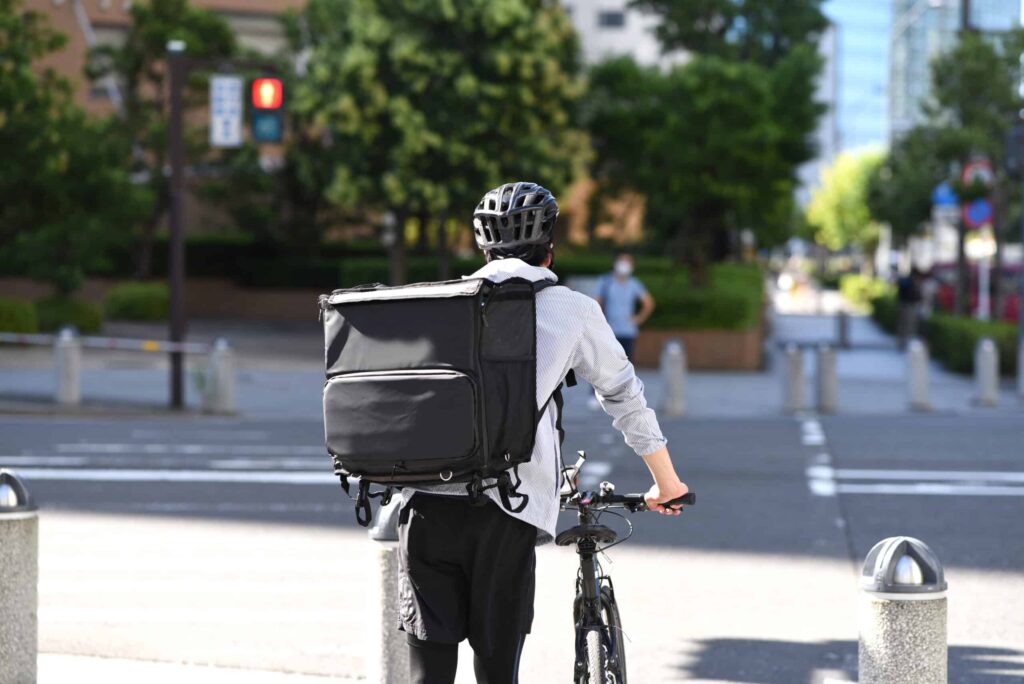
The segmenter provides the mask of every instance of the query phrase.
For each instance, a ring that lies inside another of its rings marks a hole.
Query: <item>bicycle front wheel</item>
[[[586,634],[585,647],[586,651],[587,673],[586,684],[606,684],[606,664],[605,647],[603,641],[601,630],[597,629],[589,629]]]

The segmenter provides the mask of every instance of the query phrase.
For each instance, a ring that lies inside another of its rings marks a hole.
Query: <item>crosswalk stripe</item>
[[[21,468],[15,471],[20,476],[30,480],[133,482],[185,482],[208,483],[252,483],[310,485],[329,485],[338,486],[338,479],[326,468],[319,471],[229,471],[195,470],[121,469]]]
[[[217,454],[244,455],[269,455],[295,454],[322,455],[326,454],[326,448],[322,445],[277,445],[201,444],[126,443],[63,443],[56,445],[56,450],[61,453],[84,454]]]

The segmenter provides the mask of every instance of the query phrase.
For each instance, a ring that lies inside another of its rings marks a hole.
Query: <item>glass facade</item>
[[[890,6],[886,0],[829,0],[822,6],[836,30],[835,65],[835,111],[836,145],[840,151],[885,143],[888,136],[888,125],[886,108],[889,73],[889,46],[886,38],[891,22]]]
[[[892,23],[890,34],[891,51],[889,97],[890,137],[898,136],[925,120],[923,109],[929,99],[931,88],[930,62],[937,56],[955,45],[961,25],[961,0],[892,0]],[[1021,25],[1021,0],[970,0],[971,27],[984,32],[1004,31]]]

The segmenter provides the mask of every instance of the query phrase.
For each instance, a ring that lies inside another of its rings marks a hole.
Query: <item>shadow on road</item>
[[[750,639],[711,639],[697,642],[697,651],[690,656],[695,661],[691,666],[679,668],[687,678],[757,684],[786,684],[819,683],[822,671],[828,671],[834,679],[841,671],[849,681],[857,681],[858,644],[854,641],[827,641],[815,643]],[[1010,649],[969,646],[949,646],[949,681],[954,683],[985,684],[1010,684],[1024,681],[1024,651]]]

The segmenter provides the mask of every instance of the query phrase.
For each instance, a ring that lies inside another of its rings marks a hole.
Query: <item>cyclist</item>
[[[555,533],[559,509],[560,467],[560,412],[549,398],[571,369],[590,384],[627,444],[644,460],[655,482],[645,496],[651,509],[672,516],[681,511],[660,505],[689,491],[678,477],[654,412],[647,405],[642,384],[595,300],[563,287],[547,287],[536,294],[537,402],[545,409],[537,427],[532,459],[519,467],[520,491],[529,495],[529,503],[519,514],[502,507],[496,489],[486,490],[491,500],[483,506],[473,506],[465,495],[464,485],[444,485],[403,492],[404,503],[400,516],[400,627],[408,636],[411,681],[415,684],[450,684],[455,678],[459,642],[467,637],[474,651],[474,668],[478,684],[511,684],[518,681],[518,666],[524,639],[531,629],[535,588],[535,546],[550,541]],[[553,232],[558,213],[557,200],[548,190],[532,182],[508,183],[488,191],[474,212],[474,235],[488,262],[472,276],[498,281],[515,277],[533,281],[558,280],[550,269],[554,261]]]

